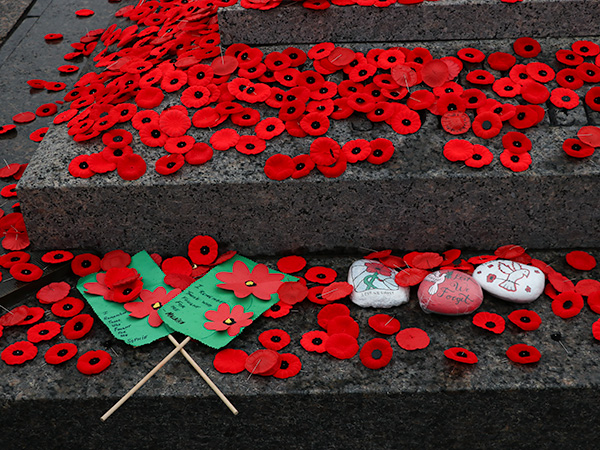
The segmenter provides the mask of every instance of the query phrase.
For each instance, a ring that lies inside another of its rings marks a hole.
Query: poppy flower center
[[[289,56],[288,57],[293,60],[298,58],[299,55],[296,53],[291,53],[287,55]]]
[[[11,353],[15,356],[19,356],[23,355],[24,352],[21,350],[16,350]]]
[[[280,367],[282,370],[286,370],[289,366],[289,363],[287,361],[283,360],[281,363]]]
[[[480,160],[482,159],[482,155],[478,154],[475,154],[471,157],[475,160]]]
[[[89,260],[85,260],[81,262],[81,267],[84,268],[89,268],[92,264]]]
[[[234,319],[232,318],[228,318],[224,320],[223,323],[227,325],[232,325],[236,323]]]
[[[320,123],[317,121],[315,121],[311,123],[311,128],[315,129],[315,130],[320,128]]]
[[[371,353],[372,358],[376,360],[380,359],[383,355],[380,349],[375,349],[374,351],[373,349],[372,355]]]
[[[326,94],[328,91],[328,89],[324,87],[323,87],[319,89],[319,93],[322,94]]]
[[[595,74],[596,73],[592,70],[587,70],[586,73],[588,76],[594,76]]]
[[[309,84],[313,84],[317,81],[316,80],[314,77],[310,76],[311,77],[307,77],[306,82]]]
[[[570,83],[574,81],[576,79],[572,76],[570,75],[566,77],[565,76],[565,80]]]
[[[514,88],[511,86],[505,86],[504,89],[506,91],[512,91]]]
[[[423,59],[420,57],[416,57],[414,61],[420,64],[424,63],[423,62]]]
[[[512,157],[510,158],[512,162],[517,163],[518,163],[520,159],[519,156],[515,155],[512,155],[514,156],[510,156]]]
[[[43,335],[41,336],[48,334],[49,332],[49,330],[45,329],[39,331],[39,335]]]
[[[475,56],[471,53],[466,53],[465,56],[467,56],[468,58],[472,58]]]
[[[363,69],[364,70],[360,70],[359,72],[359,76],[361,76],[361,77],[366,75],[367,73],[367,71]]]
[[[279,342],[281,341],[281,337],[279,336],[272,336],[271,339],[272,342]]]
[[[320,273],[316,275],[317,278],[322,279],[326,278],[326,275],[322,273]]]
[[[523,350],[519,352],[519,356],[524,358],[530,356],[530,353],[528,351],[524,350]]]
[[[578,151],[581,150],[581,146],[578,144],[573,144],[572,146],[572,150]]]
[[[177,147],[180,148],[184,148],[186,145],[185,141],[181,141],[177,143]]]
[[[518,120],[523,120],[526,116],[526,114],[522,112],[518,114],[517,117]]]
[[[356,147],[351,150],[351,153],[355,155],[360,154],[361,150],[361,148],[360,147]]]
[[[596,104],[600,104],[600,97],[597,97],[593,99],[593,102]]]
[[[247,280],[245,283],[246,286],[249,287],[253,287],[257,285],[253,280]]]
[[[296,108],[292,106],[293,107],[289,107],[287,110],[288,115],[289,114],[293,114],[296,110]]]
[[[83,329],[83,324],[82,322],[78,322],[73,326],[75,327],[73,327],[75,331],[79,331]]]
[[[569,300],[569,301],[564,302],[563,304],[563,308],[566,309],[570,309],[573,305],[572,301]]]
[[[170,162],[165,166],[170,169],[174,167],[175,165],[175,163],[174,162]]]
[[[403,118],[402,123],[405,126],[409,126],[411,125],[411,121],[408,119],[404,119]]]
[[[284,80],[289,81],[293,80],[293,77],[290,75],[285,75],[284,78]]]
[[[485,80],[485,76],[481,75],[478,75],[476,78],[480,80]]]
[[[90,166],[85,162],[83,162],[79,164],[79,167],[82,169],[86,169]]]
[[[202,98],[204,94],[200,91],[196,91],[194,95],[196,99],[197,98],[199,99]]]
[[[24,275],[30,275],[31,273],[31,271],[27,269],[23,270],[20,272]]]
[[[352,86],[348,88],[348,91],[355,93],[357,92],[357,88],[353,86]]]
[[[200,248],[200,253],[204,255],[206,255],[210,253],[210,248],[208,246],[204,246]]]
[[[383,155],[383,151],[381,149],[377,149],[373,151],[373,155],[376,157],[381,157]]]
[[[475,96],[470,97],[467,101],[467,102],[471,104],[476,104],[478,102],[478,98]]]
[[[296,170],[300,171],[301,170],[305,167],[305,164],[304,163],[300,163],[296,165]]]
[[[528,75],[524,73],[520,73],[522,74],[519,74],[519,78],[524,80],[528,78]]]
[[[570,101],[570,97],[568,96],[565,96],[561,97],[561,99],[563,102],[567,102]]]
[[[525,316],[526,317],[521,317],[520,320],[521,322],[526,323],[530,323],[531,321],[531,319],[530,318]]]
[[[255,92],[255,88],[254,87],[250,87],[246,90],[248,94],[253,94]]]
[[[73,306],[72,304],[65,304],[62,309],[66,311],[72,310]]]
[[[485,326],[488,328],[493,328],[497,325],[494,322],[490,321],[489,321],[485,323]]]
[[[179,81],[176,77],[174,80],[173,78],[170,82],[171,85],[174,85],[178,83]]]
[[[547,76],[547,71],[543,70],[540,70],[538,73],[539,75],[543,77]]]
[[[95,357],[95,358],[90,359],[89,364],[92,365],[98,364],[100,362],[100,358]]]
[[[454,104],[452,103],[448,105],[447,109],[448,111],[452,111],[457,109],[457,106]]]
[[[151,136],[154,138],[158,138],[162,135],[161,134],[159,130],[154,130],[151,132]]]
[[[141,120],[141,122],[144,124],[152,122],[150,121],[152,120],[148,117],[146,117]]]
[[[245,120],[248,120],[252,117],[248,114],[246,114],[241,117]]]
[[[113,151],[113,155],[117,157],[122,156],[123,154],[122,150],[121,149],[117,149]]]
[[[158,302],[153,303],[152,306],[153,309],[156,310],[160,308],[162,306],[160,302],[156,301]]]
[[[581,51],[585,53],[589,51],[590,50],[586,47],[581,47],[580,50]]]
[[[464,352],[460,351],[456,353],[456,356],[463,358],[466,358],[467,356],[468,355]]]
[[[266,130],[270,132],[271,132],[275,130],[275,126],[274,125],[271,125],[267,126]]]
[[[322,344],[323,342],[321,338],[315,338],[312,340],[312,344],[317,345],[317,346]]]
[[[58,352],[57,351],[57,356],[62,357],[66,355],[67,355],[68,351],[69,350],[63,349]]]
[[[32,319],[33,317],[32,315],[28,315],[24,320],[24,321],[28,321]]]
[[[513,146],[518,148],[522,147],[522,143],[519,141],[513,141]]]
[[[250,143],[246,144],[246,148],[250,150],[252,150],[256,147],[254,146],[256,145]]]
[[[11,260],[12,262],[17,261],[21,260],[20,259],[19,257],[12,257]]]
[[[124,290],[123,293],[125,295],[129,295],[132,291],[132,289],[130,288],[128,288]]]
[[[492,125],[490,121],[484,121],[481,125],[481,126],[484,130],[488,130],[492,128]]]

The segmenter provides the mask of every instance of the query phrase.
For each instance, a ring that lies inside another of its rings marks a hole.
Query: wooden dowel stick
[[[192,366],[199,374],[209,386],[225,404],[235,416],[239,412],[214,383],[189,354],[185,349],[181,349],[182,354]],[[175,346],[179,345],[179,343],[170,333],[168,337]]]
[[[172,358],[189,342],[191,338],[189,336],[176,346],[174,350],[170,353],[157,365],[141,380],[123,397],[109,410],[101,417],[101,420],[104,421],[110,417],[122,404],[126,401],[141,387]]]

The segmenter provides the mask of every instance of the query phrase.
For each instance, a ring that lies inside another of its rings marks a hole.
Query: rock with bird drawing
[[[545,285],[545,277],[542,271],[538,268],[513,261],[507,260],[493,260],[477,266],[473,274],[474,279],[481,285],[483,290],[497,297],[510,302],[519,303],[529,303],[537,299],[543,292]]]

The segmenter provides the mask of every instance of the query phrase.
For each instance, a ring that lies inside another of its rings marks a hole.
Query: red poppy
[[[508,319],[514,324],[521,329],[527,331],[532,331],[538,329],[542,322],[541,318],[538,314],[533,311],[527,310],[517,310],[512,312],[508,315]]]
[[[240,373],[245,370],[245,363],[248,355],[245,351],[236,349],[223,349],[216,354],[213,363],[214,368],[221,373],[228,373],[235,374]]]
[[[281,355],[272,350],[266,349],[262,350],[257,350],[247,357],[245,364],[245,369],[252,375],[271,376],[280,369]]]
[[[399,346],[405,350],[410,351],[422,349],[426,348],[430,344],[430,339],[426,332],[418,328],[408,328],[403,330],[402,330],[396,335],[395,339]]]
[[[268,158],[265,164],[264,169],[265,174],[268,178],[279,181],[284,180],[290,177],[294,172],[294,163],[292,159],[289,155],[279,154],[275,154]]]
[[[358,323],[352,318],[348,315],[339,315],[331,318],[330,319],[327,324],[327,334],[331,336],[332,335],[340,333],[345,333],[357,339],[360,331]]]
[[[505,150],[507,150],[514,154],[522,153],[530,151],[532,148],[532,144],[525,134],[518,132],[507,132],[502,138],[502,144]]]
[[[579,55],[584,57],[589,56],[597,56],[600,52],[600,46],[593,42],[586,40],[578,40],[573,43],[571,47],[574,52]]]
[[[562,87],[574,90],[578,89],[582,87],[584,83],[582,79],[579,76],[576,70],[572,68],[566,68],[559,71],[556,75],[556,80],[558,84]]]
[[[305,284],[304,280],[295,282],[293,281],[287,282],[283,282],[277,290],[277,293],[281,302],[286,303],[292,305],[302,302],[306,298],[308,294],[308,289]]]
[[[506,150],[501,153],[500,158],[501,164],[514,172],[520,172],[524,171],[528,169],[532,161],[531,157],[529,153],[524,153],[516,154]]]
[[[19,251],[15,251],[0,256],[0,267],[4,268],[9,269],[16,264],[21,263],[25,263],[29,261],[31,257],[31,255],[25,252]]]
[[[550,100],[555,106],[559,108],[572,109],[579,105],[579,96],[573,90],[561,87],[553,89],[550,96]]]
[[[464,348],[460,347],[453,347],[444,351],[444,356],[454,361],[469,364],[474,364],[478,362],[478,358],[477,358],[476,354]]]
[[[336,334],[330,335],[325,344],[326,351],[332,356],[338,359],[350,359],[358,353],[359,347],[357,340],[353,336],[343,333]]]
[[[513,117],[509,119],[510,125],[518,129],[523,129],[528,128],[534,125],[539,122],[539,118],[537,113],[531,106],[525,105],[517,105],[515,109],[515,113]]]
[[[53,282],[43,287],[36,292],[36,297],[40,303],[45,304],[52,304],[64,299],[69,294],[71,287],[68,283],[64,282]]]
[[[378,165],[382,164],[388,161],[392,156],[394,152],[394,147],[393,143],[389,140],[384,138],[378,138],[370,141],[369,145],[371,149],[371,153],[368,155],[367,160],[370,163]]]
[[[36,109],[36,115],[39,117],[45,117],[54,115],[57,111],[57,105],[53,103],[48,103],[40,106]]]
[[[319,136],[325,134],[329,128],[330,123],[326,115],[318,112],[314,112],[305,115],[300,121],[300,127],[308,134],[312,136]]]
[[[312,282],[326,285],[334,282],[336,277],[337,277],[337,273],[334,269],[321,266],[310,267],[306,272],[305,277],[308,281]]]
[[[101,267],[101,259],[97,256],[90,253],[83,253],[75,256],[71,262],[71,268],[74,274],[80,277],[83,277],[96,272],[100,271]]]
[[[50,264],[56,264],[69,261],[75,256],[71,252],[67,251],[55,250],[56,251],[51,251],[44,254],[41,259],[44,262]]]
[[[592,325],[592,332],[593,336],[596,340],[600,340],[600,319],[597,319]]]
[[[389,123],[395,132],[404,135],[415,133],[417,131],[421,128],[421,120],[419,114],[407,107],[400,107],[402,108],[397,108],[395,114],[389,119]]]
[[[487,165],[491,163],[493,159],[493,155],[490,150],[485,147],[481,145],[475,144],[473,147],[473,155],[463,162],[469,167],[476,168],[480,168]]]
[[[6,347],[1,353],[0,357],[7,365],[19,365],[35,358],[38,351],[37,347],[29,341],[18,341]]]
[[[427,270],[416,268],[406,268],[408,269],[403,269],[396,274],[395,279],[396,283],[400,286],[408,287],[409,286],[414,286],[420,283],[430,272]]]
[[[67,297],[53,304],[52,305],[51,310],[54,315],[61,317],[70,318],[78,314],[83,310],[84,306],[84,302],[78,298],[72,297]]]
[[[582,126],[577,133],[577,137],[584,143],[593,147],[600,147],[600,127],[592,126]]]
[[[481,51],[475,48],[462,48],[457,53],[458,57],[462,60],[469,63],[478,63],[482,62],[485,58],[485,54]]]
[[[590,156],[595,152],[595,148],[584,143],[578,139],[572,138],[567,138],[563,143],[562,148],[564,152],[568,155],[572,157],[579,158],[584,158]]]
[[[270,117],[263,120],[256,124],[255,131],[257,137],[264,140],[269,140],[273,138],[282,134],[285,129],[284,123],[279,119],[275,117]]]
[[[59,40],[63,38],[63,35],[59,33],[49,33],[44,36],[44,39],[48,41]]]
[[[397,333],[400,329],[400,322],[395,318],[386,314],[377,314],[368,318],[368,323],[371,328],[377,332],[382,334],[391,335]]]
[[[216,274],[217,279],[224,282],[216,286],[220,288],[233,291],[234,295],[239,298],[245,298],[252,294],[256,297],[262,300],[270,300],[272,295],[275,294],[282,283],[283,274],[275,273],[271,273],[266,265],[258,264],[250,271],[246,265],[240,261],[236,261],[233,265],[232,272],[220,272]]]
[[[500,334],[504,331],[505,327],[505,322],[503,318],[499,315],[494,313],[484,312],[480,312],[474,315],[472,320],[473,324],[480,328],[487,329],[485,330],[491,331],[496,334]]]
[[[282,349],[290,343],[291,341],[289,334],[283,330],[279,329],[270,329],[272,330],[267,330],[261,333],[258,338],[259,342],[266,348],[271,350],[278,351]]]
[[[75,177],[82,178],[89,178],[96,173],[91,169],[90,164],[90,155],[80,155],[76,157],[69,163],[68,170],[71,175]]]
[[[466,74],[466,80],[472,84],[477,85],[490,85],[494,83],[495,77],[489,72],[486,70],[481,69],[477,70],[474,70]]]
[[[322,328],[327,329],[330,321],[334,318],[340,316],[349,316],[349,308],[341,303],[335,303],[324,306],[320,311],[317,316],[317,322]]]
[[[50,340],[59,334],[61,330],[61,326],[56,322],[50,321],[39,323],[30,328],[27,332],[27,340],[33,343],[38,343],[44,341]]]
[[[532,38],[528,37],[521,37],[513,42],[513,49],[516,54],[524,58],[532,58],[537,56],[541,51],[541,46],[538,41]]]
[[[185,163],[185,159],[183,155],[175,153],[166,155],[158,159],[155,164],[155,169],[159,174],[164,175],[169,175],[174,173],[178,171]]]
[[[466,113],[459,111],[450,111],[443,114],[441,118],[441,124],[443,129],[447,132],[453,135],[457,135],[465,133],[470,129],[471,125],[471,121],[469,117]]]
[[[277,267],[279,271],[289,274],[295,273],[301,271],[306,265],[306,259],[300,256],[293,255],[280,258],[277,263]]]
[[[589,296],[596,292],[600,291],[600,281],[595,280],[591,279],[584,279],[579,281],[578,281],[575,287],[575,291],[584,296]]]
[[[393,355],[393,350],[390,344],[387,340],[380,338],[375,338],[366,342],[361,349],[359,356],[364,366],[373,370],[385,367],[390,362]]]
[[[98,350],[96,351],[89,351],[80,356],[77,362],[77,370],[83,374],[88,375],[94,375],[100,373],[109,367],[112,361],[110,354],[102,350]]]
[[[93,317],[88,314],[80,314],[73,317],[68,321],[65,324],[63,328],[63,334],[66,338],[71,340],[80,339],[86,335],[91,329],[93,325],[94,321]]]
[[[512,361],[519,364],[526,364],[535,363],[539,361],[541,357],[540,353],[535,347],[524,344],[515,344],[508,348],[506,352],[506,356]]]
[[[547,274],[547,278],[551,286],[558,292],[563,292],[574,291],[575,287],[572,281],[563,275],[556,271],[553,270]]]
[[[584,62],[576,67],[576,73],[580,79],[587,83],[596,83],[600,82],[600,68],[594,64]]]
[[[266,142],[256,136],[246,135],[242,136],[241,135],[239,140],[235,147],[238,152],[248,155],[255,155],[260,153],[264,151],[266,147]]]
[[[286,379],[292,377],[296,375],[301,371],[302,365],[300,359],[296,355],[289,353],[284,353],[279,356],[281,356],[279,369],[273,374],[274,377],[280,379]]]
[[[10,273],[13,278],[19,281],[25,282],[29,282],[37,280],[43,275],[43,270],[37,266],[33,264],[29,263],[18,263],[10,268]]]
[[[29,307],[27,310],[27,314],[24,319],[17,324],[17,325],[21,326],[30,325],[35,323],[39,321],[45,314],[45,310],[40,307]]]
[[[474,152],[473,144],[465,140],[459,139],[454,139],[447,142],[444,146],[443,155],[450,161],[465,161],[473,156]]]
[[[208,144],[202,143],[195,143],[191,150],[185,153],[184,158],[187,163],[193,165],[201,165],[207,162],[212,159],[213,153],[213,149]]]
[[[596,260],[593,256],[588,253],[584,251],[570,251],[566,256],[566,262],[572,267],[578,270],[587,271],[591,270],[596,267]]]
[[[476,116],[472,123],[472,129],[476,136],[480,137],[484,139],[489,139],[498,135],[502,128],[502,121],[498,115],[492,112],[483,112]]]
[[[574,291],[566,291],[560,293],[552,302],[552,310],[554,314],[564,319],[572,318],[578,314],[584,306],[583,297],[578,293]]]
[[[550,95],[548,88],[544,85],[540,83],[533,81],[527,81],[522,85],[521,92],[521,97],[528,102],[534,104],[540,104],[545,102],[549,99]]]
[[[263,317],[276,318],[280,318],[288,315],[291,310],[292,305],[280,301],[263,313]]]
[[[44,356],[46,363],[54,365],[60,364],[67,361],[71,359],[76,355],[78,350],[76,345],[71,343],[61,343],[53,346],[49,348],[46,352]]]

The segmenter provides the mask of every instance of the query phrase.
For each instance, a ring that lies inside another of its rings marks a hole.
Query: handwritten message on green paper
[[[147,344],[164,337],[173,332],[165,323],[157,327],[150,326],[147,319],[140,319],[131,317],[129,312],[124,308],[124,304],[105,300],[102,296],[87,294],[84,285],[91,282],[96,282],[96,274],[91,274],[79,280],[77,287],[99,318],[108,328],[115,338],[123,341],[132,346],[139,346]],[[163,282],[164,274],[147,252],[143,251],[133,256],[129,267],[136,269],[143,279],[144,289],[153,291],[159,287],[163,287],[168,291],[173,289]]]
[[[275,290],[268,300],[261,299],[251,294],[244,298],[237,298],[233,291],[217,287],[224,281],[217,278],[217,274],[224,272],[234,272],[234,265],[238,271],[242,267],[241,262],[250,271],[255,274],[254,270],[258,264],[237,254],[235,257],[214,268],[159,310],[159,314],[166,324],[175,330],[193,338],[213,348],[222,348],[238,335],[243,329],[273,305],[278,302],[279,298]],[[269,274],[280,274],[282,282],[291,281],[297,281],[296,277],[269,270]],[[218,329],[223,328],[222,323],[228,321],[232,324],[226,329]]]

